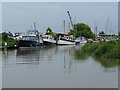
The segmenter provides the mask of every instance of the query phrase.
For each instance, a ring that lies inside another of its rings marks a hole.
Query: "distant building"
[[[117,35],[114,34],[99,34],[95,37],[99,38],[108,39],[110,40],[115,38],[113,37]]]
[[[98,36],[105,37],[113,37],[117,35],[113,34],[98,34]]]

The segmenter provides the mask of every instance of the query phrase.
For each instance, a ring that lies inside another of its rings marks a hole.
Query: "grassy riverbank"
[[[7,33],[2,33],[2,35],[0,35],[0,46],[5,46],[5,42],[6,42],[8,47],[14,47],[16,43],[16,40],[12,39],[14,38],[9,38]]]
[[[77,60],[83,60],[81,61],[87,60],[91,55],[93,59],[94,58],[95,61],[100,63],[104,68],[108,68],[115,67],[119,65],[120,65],[120,53],[119,46],[120,42],[118,41],[110,41],[108,42],[92,43],[88,43],[83,46],[82,49],[83,50],[79,50],[75,51],[74,56],[76,61]]]
[[[119,41],[108,41],[110,42],[105,42],[95,43],[91,44],[93,43],[88,43],[83,46],[82,48],[82,52],[85,53],[89,54],[102,59],[119,59],[120,57],[119,58],[120,54],[119,56],[120,52],[120,49],[119,51],[118,47],[120,43]]]
[[[10,47],[14,47],[16,45],[16,41],[12,38],[8,38],[6,41],[2,41],[2,46],[4,46],[5,42],[7,42],[7,46]]]

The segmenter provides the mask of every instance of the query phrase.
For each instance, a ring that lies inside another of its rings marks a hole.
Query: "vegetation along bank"
[[[0,35],[0,46],[5,46],[5,42],[6,42],[8,47],[14,47],[16,44],[16,40],[12,39],[14,38],[9,38],[8,35],[8,33],[2,33],[2,35]]]
[[[102,59],[106,59],[104,58],[109,59],[107,58],[112,59],[119,59],[120,58],[120,54],[119,56],[120,52],[119,47],[118,47],[120,43],[119,41],[111,41],[107,42],[93,43],[95,44],[91,43],[89,43],[85,44],[82,48],[82,52],[85,53],[93,55]]]

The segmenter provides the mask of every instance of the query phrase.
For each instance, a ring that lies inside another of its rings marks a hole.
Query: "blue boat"
[[[18,41],[18,47],[34,47],[43,46],[43,43],[42,38],[40,38],[38,30],[30,30],[25,34],[27,35],[22,36],[22,39]]]

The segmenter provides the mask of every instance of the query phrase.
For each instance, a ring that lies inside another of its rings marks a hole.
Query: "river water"
[[[2,52],[2,80],[2,87],[5,88],[117,88],[118,86],[118,66],[113,65],[109,62],[110,63],[105,63],[94,58],[90,56],[85,56],[80,54],[81,47],[84,45],[79,45],[77,46],[57,46],[53,47],[33,48],[22,48],[13,50],[1,51],[0,52]]]

